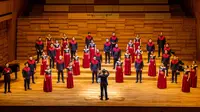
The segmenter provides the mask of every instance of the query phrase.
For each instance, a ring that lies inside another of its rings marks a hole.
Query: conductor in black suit
[[[100,80],[100,86],[101,92],[101,96],[100,100],[103,100],[103,91],[105,91],[105,96],[106,100],[109,100],[107,93],[108,80],[107,79],[109,75],[109,72],[106,70],[104,69],[99,73],[98,77]]]

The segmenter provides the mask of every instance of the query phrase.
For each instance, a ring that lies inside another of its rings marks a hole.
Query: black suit
[[[105,95],[106,101],[108,99],[107,90],[108,83],[107,79],[109,75],[109,74],[108,70],[106,73],[100,73],[98,77],[100,78],[100,83],[101,95],[101,99],[103,99],[103,91],[105,91]]]

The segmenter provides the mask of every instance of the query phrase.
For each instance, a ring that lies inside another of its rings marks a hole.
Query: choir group
[[[58,40],[54,41],[53,40],[50,34],[46,37],[46,46],[47,52],[44,52],[44,44],[40,36],[38,40],[35,45],[37,53],[37,61],[30,57],[22,71],[23,76],[24,80],[24,86],[25,92],[27,89],[31,90],[30,85],[30,79],[32,79],[32,83],[35,84],[34,77],[36,70],[36,64],[40,62],[40,57],[42,58],[40,75],[44,75],[44,86],[43,90],[46,92],[52,92],[52,69],[55,69],[54,65],[56,62],[56,68],[58,75],[58,79],[57,83],[61,82],[60,81],[60,77],[61,75],[62,82],[65,83],[64,76],[64,70],[67,69],[66,88],[74,88],[73,77],[75,75],[80,75],[80,67],[79,58],[77,54],[78,44],[74,36],[70,42],[67,37],[64,33],[60,44]],[[183,66],[182,62],[175,54],[171,49],[169,45],[166,41],[165,36],[161,33],[157,39],[158,51],[158,58],[162,53],[161,61],[161,65],[156,73],[156,57],[154,53],[155,49],[155,46],[151,38],[146,45],[146,49],[148,54],[148,64],[149,62],[148,76],[155,77],[158,72],[158,76],[157,87],[161,89],[167,88],[167,82],[168,70],[171,69],[172,73],[172,83],[177,83],[177,75],[179,75],[181,71],[184,71],[182,82],[182,92],[190,92],[190,87],[197,88],[197,65],[194,60],[192,66]],[[138,35],[132,40],[128,42],[124,56],[124,61],[121,60],[121,50],[118,46],[118,39],[113,32],[112,35],[104,44],[105,64],[110,63],[111,56],[113,59],[113,67],[116,71],[116,83],[122,83],[124,78],[122,77],[125,75],[131,75],[131,64],[134,63],[134,67],[136,72],[136,83],[142,83],[142,73],[144,65],[143,58],[143,52],[141,46],[141,39],[139,35]],[[83,50],[83,59],[82,68],[90,68],[92,73],[92,84],[94,81],[98,82],[98,74],[101,69],[102,55],[94,42],[94,40],[90,32],[89,32],[85,39],[85,47]],[[5,84],[5,94],[7,91],[7,85],[8,87],[8,92],[10,92],[10,78],[11,70],[6,63],[6,67],[3,72]]]

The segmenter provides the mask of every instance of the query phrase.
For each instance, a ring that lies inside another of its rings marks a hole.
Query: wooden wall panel
[[[168,2],[168,0],[119,0],[119,4],[167,4]]]
[[[69,6],[67,5],[44,5],[44,11],[69,11]]]
[[[0,22],[0,65],[2,65],[8,62],[8,40],[7,31],[8,33],[7,25],[7,21],[3,21],[5,22]]]
[[[46,3],[49,4],[69,4],[71,0],[46,0]]]
[[[12,11],[13,6],[12,8],[12,2],[10,1],[0,1],[0,7],[1,7],[0,11],[0,15],[7,14],[7,13],[11,13]]]
[[[83,18],[79,19],[63,19],[55,18],[57,19],[27,18],[19,19],[18,22],[17,51],[18,51],[17,55],[18,59],[26,58],[31,55],[35,55],[34,43],[36,39],[40,36],[44,41],[46,34],[51,33],[53,37],[59,39],[62,33],[66,33],[70,39],[75,36],[79,45],[79,50],[83,49],[85,36],[87,35],[87,32],[91,32],[94,37],[95,41],[97,41],[97,47],[101,50],[103,49],[101,44],[104,43],[105,39],[111,36],[112,32],[116,32],[116,33],[119,38],[119,44],[122,48],[121,49],[125,50],[125,47],[128,41],[133,38],[136,34],[140,34],[142,38],[142,46],[146,46],[145,45],[149,38],[152,38],[154,42],[156,42],[158,34],[162,31],[167,38],[167,42],[171,45],[173,50],[180,56],[188,59],[188,56],[192,56],[192,60],[196,58],[196,28],[195,19],[190,18],[190,19],[181,18],[163,19],[140,19],[132,18],[125,19],[121,18],[117,19],[83,19],[87,15],[82,15]],[[69,16],[76,16],[80,18],[80,14],[85,14],[81,13],[76,15],[72,13],[73,14]],[[185,30],[188,28],[193,30]],[[142,49],[145,51],[145,47]]]
[[[119,4],[119,0],[94,0],[94,4]]]

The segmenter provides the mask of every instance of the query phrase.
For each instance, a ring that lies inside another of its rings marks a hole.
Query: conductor
[[[102,72],[101,70],[98,76],[98,77],[100,80],[100,84],[101,96],[100,100],[103,100],[103,91],[105,91],[105,97],[106,99],[104,100],[109,100],[107,93],[107,89],[108,83],[107,77],[109,76],[109,72],[107,70],[103,69]]]

